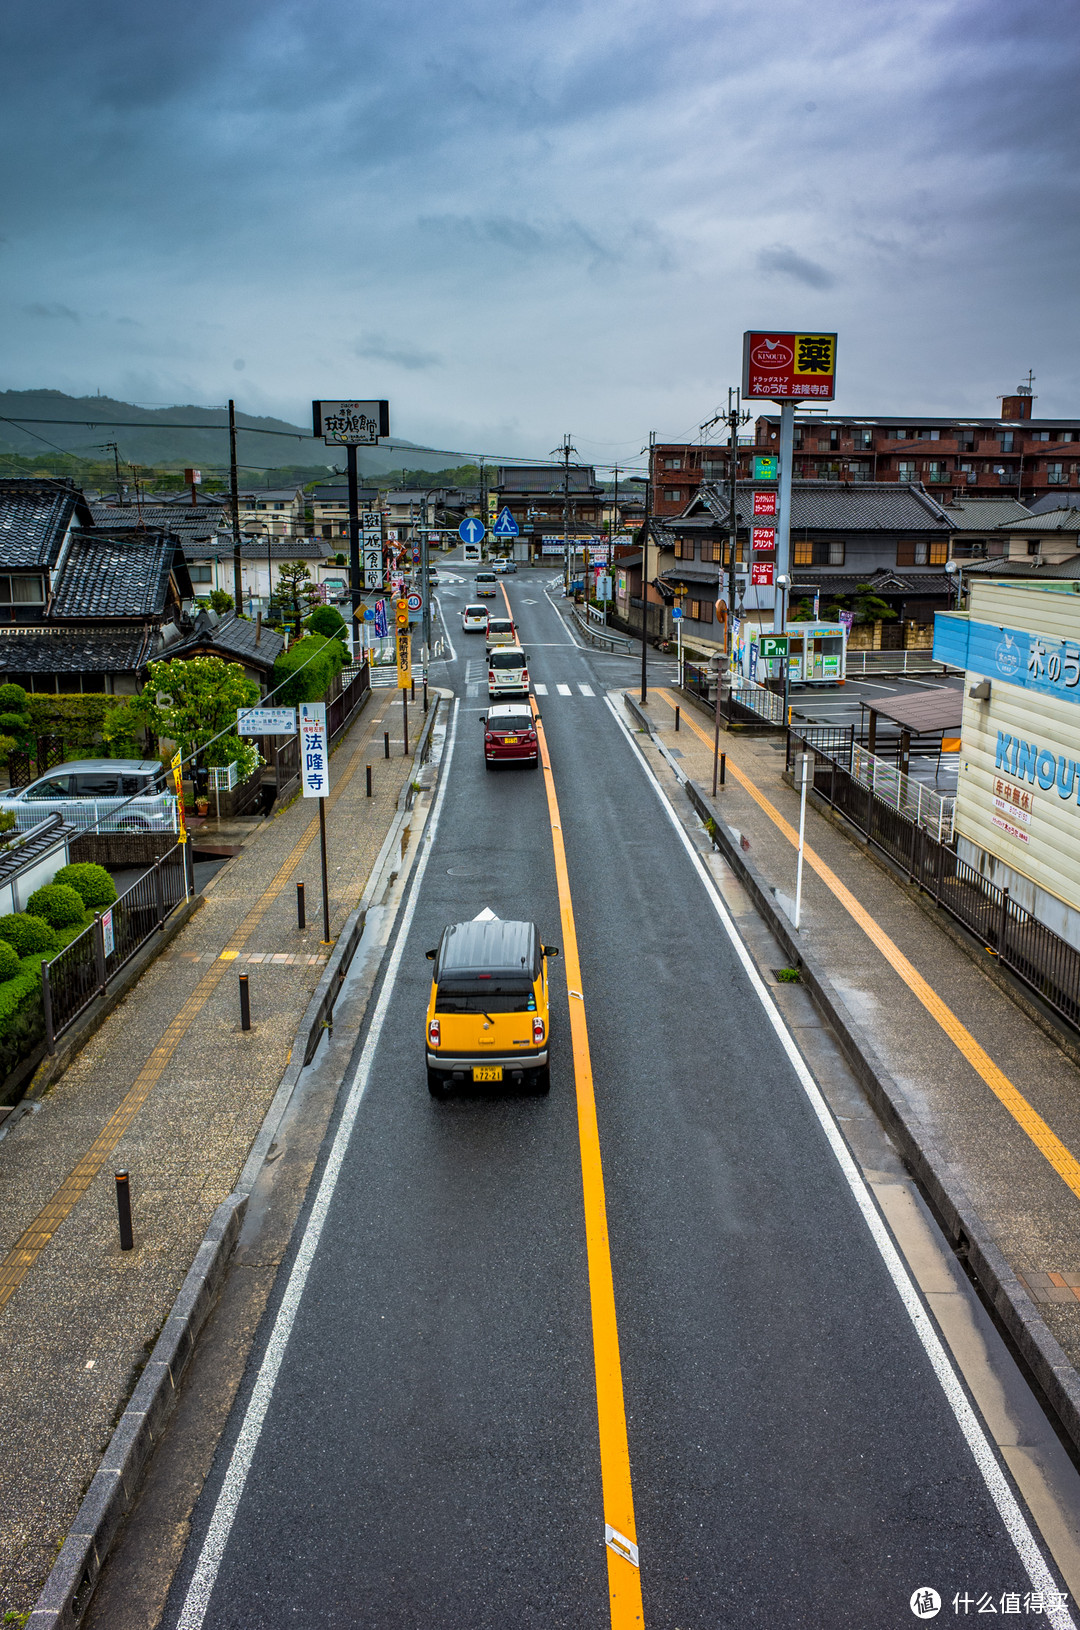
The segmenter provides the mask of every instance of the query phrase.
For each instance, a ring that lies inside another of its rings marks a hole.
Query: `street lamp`
[[[790,654],[790,635],[784,651],[783,715],[785,727],[789,727],[789,676]],[[787,596],[791,580],[787,574],[779,574],[776,579],[776,584],[782,593],[780,626],[781,632],[786,634]]]

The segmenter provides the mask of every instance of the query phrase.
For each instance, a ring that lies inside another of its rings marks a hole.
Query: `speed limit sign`
[[[408,608],[410,612],[419,612],[422,608],[422,598],[419,593],[413,592],[408,595]]]

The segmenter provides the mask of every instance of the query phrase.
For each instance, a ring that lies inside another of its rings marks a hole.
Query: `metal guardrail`
[[[1071,1026],[1080,1032],[1080,951],[1010,898],[1009,891],[995,885],[959,857],[949,841],[938,841],[934,831],[886,800],[868,783],[858,779],[841,759],[817,745],[822,733],[790,730],[787,737],[787,767],[792,769],[796,754],[808,750],[813,758],[811,785],[815,794],[842,814],[924,892],[991,951],[998,960]]]
[[[858,743],[853,742],[850,769],[854,778],[872,791],[874,795],[920,826],[932,832],[939,842],[951,843],[954,833],[955,797],[941,794],[899,770],[896,766],[869,752]]]
[[[924,674],[943,675],[947,673],[959,671],[934,660],[930,650],[873,651],[853,650],[849,647],[846,654],[846,675],[849,679],[870,674],[889,675]]]
[[[177,802],[175,794],[164,793],[146,797],[122,798],[0,799],[0,811],[14,813],[17,831],[24,832],[39,824],[47,815],[60,814],[66,824],[80,832],[93,830],[99,833],[122,832],[176,833],[178,829]]]
[[[95,922],[49,961],[42,964],[42,993],[47,1051],[53,1054],[56,1041],[98,997],[106,994],[111,981],[152,936],[163,929],[168,916],[189,898],[187,845],[176,844],[105,912],[95,914]]]
[[[615,653],[628,654],[633,647],[630,640],[621,635],[612,633],[605,627],[601,629],[582,617],[576,608],[572,608],[572,617],[580,632],[592,642]]]
[[[736,672],[731,675],[730,700],[764,721],[781,726],[786,724],[784,698],[782,694],[772,691]]]

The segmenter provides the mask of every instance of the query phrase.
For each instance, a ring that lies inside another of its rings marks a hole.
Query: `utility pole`
[[[118,446],[114,441],[103,445],[101,450],[112,451],[114,458],[117,500],[119,505],[124,504],[121,479]]]
[[[350,626],[355,632],[357,625],[357,612],[361,608],[363,596],[360,551],[360,527],[356,445],[351,441],[346,445],[348,492],[349,533],[350,546],[349,555],[349,571],[351,614]]]
[[[647,700],[647,597],[648,558],[651,524],[651,514],[653,467],[656,432],[650,432],[648,451],[647,475],[645,491],[645,512],[642,535],[641,578],[642,618],[640,696],[641,705],[645,707]]]
[[[570,491],[569,486],[569,464],[571,452],[576,454],[577,450],[571,444],[569,433],[566,433],[561,446],[553,451],[553,455],[562,457],[564,467],[563,480],[563,527],[564,573],[564,593],[569,597],[571,577],[569,530]]]
[[[738,432],[741,425],[749,421],[750,412],[741,410],[741,394],[739,389],[728,388],[728,409],[726,416],[729,429],[729,534],[728,611],[725,634],[725,655],[729,680],[734,658],[734,628],[737,533]],[[717,708],[719,712],[719,687],[718,683]]]
[[[479,484],[480,518],[485,529],[484,540],[481,546],[481,559],[486,558],[487,552],[486,542],[487,538],[487,525],[488,519],[487,510],[486,468],[484,459],[481,455],[479,462]]]
[[[230,482],[231,503],[232,515],[234,603],[237,616],[241,613],[242,597],[241,535],[240,526],[235,411],[234,401],[229,399]]]

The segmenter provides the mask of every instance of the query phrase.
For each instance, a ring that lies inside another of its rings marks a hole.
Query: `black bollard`
[[[248,1032],[251,1028],[249,986],[248,974],[240,974],[239,979],[239,985],[241,1020],[241,1029]]]
[[[675,714],[674,729],[677,734],[680,729],[680,706],[675,706]]]
[[[297,908],[298,930],[303,931],[306,927],[305,883],[301,881],[297,883],[296,887],[297,895]]]
[[[384,757],[389,759],[390,755],[390,742],[389,731],[384,731]]]
[[[125,1251],[133,1249],[133,1238],[129,1174],[126,1169],[114,1172],[117,1202],[120,1242],[121,1250]]]
[[[725,785],[726,763],[726,753],[720,755],[720,766],[719,781],[721,786]]]
[[[372,767],[369,763],[366,767],[366,795],[369,799],[373,795],[372,788]]]

